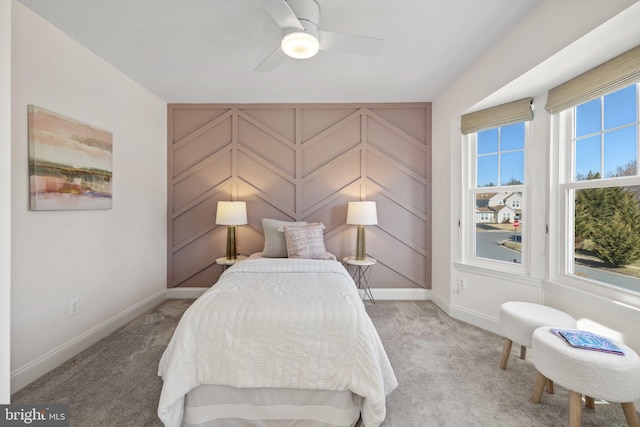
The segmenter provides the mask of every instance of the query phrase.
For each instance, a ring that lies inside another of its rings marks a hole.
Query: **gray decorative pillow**
[[[335,259],[332,254],[328,253],[325,246],[323,233],[324,225],[321,223],[313,223],[305,226],[290,226],[284,225],[284,233],[287,247],[288,257],[293,258],[326,259]]]
[[[307,222],[294,222],[263,218],[262,221],[262,225],[265,241],[262,257],[273,258],[286,258],[288,255],[285,237],[283,230],[283,225],[292,226],[305,226]]]

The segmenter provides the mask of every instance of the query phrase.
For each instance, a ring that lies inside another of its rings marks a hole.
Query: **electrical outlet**
[[[75,298],[68,301],[68,316],[69,318],[74,316],[78,314],[79,310],[79,298]]]
[[[467,290],[467,278],[465,277],[459,277],[458,280],[458,288],[461,290]]]

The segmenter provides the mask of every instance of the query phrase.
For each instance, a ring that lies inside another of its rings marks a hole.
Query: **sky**
[[[524,183],[524,122],[478,132],[477,145],[477,187],[484,187],[491,184],[498,185],[506,185],[514,180]]]
[[[585,176],[590,172],[598,172],[605,178],[613,176],[616,172],[618,167],[623,168],[629,163],[637,159],[638,111],[637,85],[633,85],[601,98],[582,104],[576,108],[576,176]]]
[[[576,109],[575,150],[575,177],[585,177],[591,172],[606,178],[614,176],[619,168],[625,168],[630,162],[637,161],[638,153],[638,89],[640,85],[632,85],[605,96],[580,105]],[[524,183],[524,122],[478,132],[477,143],[477,187],[483,187],[497,185],[506,185],[514,180]]]

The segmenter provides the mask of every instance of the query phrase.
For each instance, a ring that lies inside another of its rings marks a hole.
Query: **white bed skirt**
[[[361,402],[362,398],[348,391],[262,388],[237,388],[229,386],[211,385],[202,385],[191,390],[186,397],[182,427],[330,427],[353,427],[359,424]]]

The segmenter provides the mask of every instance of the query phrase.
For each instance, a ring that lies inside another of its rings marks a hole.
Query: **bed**
[[[385,398],[397,385],[396,377],[375,328],[367,314],[351,277],[340,263],[330,259],[283,258],[255,258],[237,263],[223,273],[217,283],[193,303],[182,317],[160,362],[159,373],[164,382],[157,413],[166,426],[216,426],[306,427],[363,425],[369,427],[380,426],[386,415]]]

